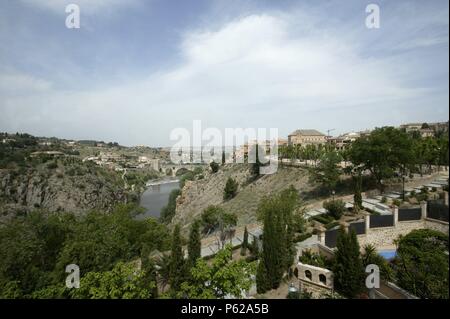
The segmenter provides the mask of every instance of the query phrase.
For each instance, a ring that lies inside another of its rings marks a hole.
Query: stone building
[[[291,145],[299,145],[303,146],[310,145],[318,145],[322,144],[323,145],[327,142],[326,135],[316,130],[312,129],[299,129],[288,135],[288,144]]]
[[[299,262],[295,271],[294,272],[297,277],[299,281],[299,291],[311,293],[314,299],[320,298],[324,295],[332,293],[334,288],[333,283],[333,272],[327,269],[306,264]]]

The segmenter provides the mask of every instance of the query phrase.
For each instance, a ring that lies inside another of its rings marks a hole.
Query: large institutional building
[[[313,145],[326,144],[327,140],[326,135],[316,130],[310,129],[299,129],[288,135],[288,144],[291,145],[302,145],[300,146]]]

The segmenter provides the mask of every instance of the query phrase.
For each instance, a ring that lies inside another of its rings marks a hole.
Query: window
[[[305,277],[309,279],[310,280],[312,280],[312,275],[311,271],[307,270],[305,272]]]
[[[326,276],[324,274],[320,274],[319,276],[319,280],[322,284],[326,285]]]

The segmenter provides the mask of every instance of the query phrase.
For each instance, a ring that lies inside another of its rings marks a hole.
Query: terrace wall
[[[420,208],[409,208],[403,209],[393,208],[393,215],[383,215],[379,216],[366,214],[364,222],[351,223],[346,225],[347,229],[353,230],[356,232],[361,248],[368,244],[373,244],[377,249],[388,248],[392,248],[396,239],[401,235],[406,235],[416,229],[433,229],[444,233],[449,234],[448,213],[448,199],[445,201],[436,201],[422,202]],[[338,229],[332,229],[319,236],[322,244],[333,249],[336,245],[336,241],[338,233]],[[448,193],[445,197],[448,198]]]

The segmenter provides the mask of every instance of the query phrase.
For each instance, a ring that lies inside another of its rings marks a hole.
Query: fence
[[[330,229],[332,230],[327,230],[325,233],[325,245],[328,247],[332,248],[336,247],[338,233],[339,229]]]
[[[430,218],[447,222],[449,221],[449,206],[445,205],[444,201],[440,199],[441,200],[431,200],[427,202],[427,217]]]
[[[385,227],[390,227],[394,225],[394,216],[392,215],[370,215],[370,228]]]
[[[398,221],[407,221],[420,220],[422,216],[422,213],[421,208],[402,208],[404,209],[399,209],[398,214]]]
[[[337,242],[337,238],[339,230],[339,228],[335,228],[337,229],[331,229],[326,231],[325,234],[325,245],[331,248],[337,247],[336,246]],[[357,235],[364,234],[365,232],[365,223],[363,220],[362,222],[358,222],[350,223],[349,226],[349,231],[354,230]]]
[[[396,212],[391,215],[373,215],[367,216],[365,221],[353,222],[348,225],[349,230],[354,230],[357,235],[361,235],[366,233],[366,221],[369,223],[369,228],[393,227]],[[427,218],[448,222],[449,220],[449,207],[445,204],[444,200],[433,200],[427,202],[427,213],[426,211]],[[422,220],[422,208],[416,207],[411,208],[404,208],[398,209],[398,213],[397,218],[398,222],[411,221],[417,221]],[[326,230],[323,238],[325,245],[331,248],[336,247],[339,228]]]
[[[365,234],[365,222],[363,221],[359,222],[357,222],[351,223],[349,225],[349,230],[354,230],[357,235],[364,234]]]

